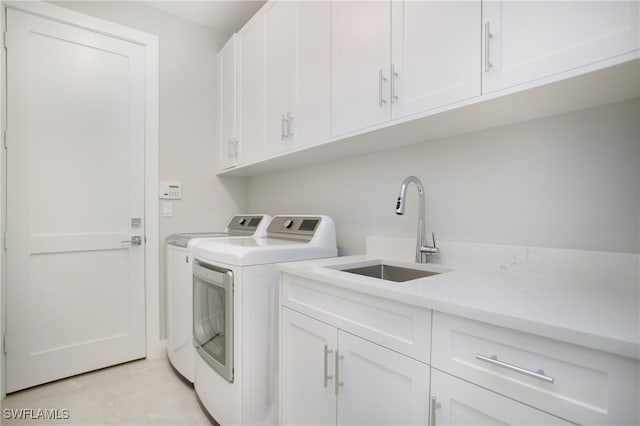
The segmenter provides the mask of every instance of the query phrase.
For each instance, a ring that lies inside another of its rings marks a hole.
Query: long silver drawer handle
[[[505,368],[512,371],[531,377],[553,384],[556,380],[552,377],[545,375],[542,369],[535,371],[530,370],[511,364],[498,360],[498,358],[495,354],[489,357],[479,354],[475,354],[476,359],[501,367]]]
[[[324,387],[327,388],[328,386],[328,381],[334,377],[330,375],[328,375],[328,355],[334,352],[330,348],[329,350],[327,345],[324,345]]]

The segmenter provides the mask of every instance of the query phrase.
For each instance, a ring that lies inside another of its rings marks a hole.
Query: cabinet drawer
[[[433,423],[438,426],[481,425],[530,425],[535,426],[568,425],[573,424],[561,419],[470,383],[432,368],[431,382],[432,414]]]
[[[431,311],[381,298],[363,293],[333,286],[325,283],[283,273],[280,290],[281,304],[295,310],[390,349],[391,349],[423,362],[429,363],[431,332]]]
[[[583,424],[638,424],[640,418],[638,409],[640,366],[638,361],[537,336],[440,313],[435,311],[433,319],[433,342],[432,363],[434,367],[502,394],[571,421]]]

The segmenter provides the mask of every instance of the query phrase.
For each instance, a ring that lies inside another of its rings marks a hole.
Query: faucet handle
[[[426,255],[437,255],[439,254],[439,250],[437,246],[436,245],[435,236],[433,232],[432,233],[432,239],[433,247],[425,246],[420,247],[420,252],[421,252]]]

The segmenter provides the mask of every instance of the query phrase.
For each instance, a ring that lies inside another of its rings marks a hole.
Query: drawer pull
[[[335,386],[334,391],[335,389],[335,395],[338,396],[339,394],[339,388],[343,386],[344,382],[340,381],[339,368],[339,361],[344,359],[344,356],[340,355],[339,356],[339,352],[336,348],[335,355]]]
[[[330,348],[329,350],[327,345],[324,345],[324,387],[327,388],[328,386],[328,381],[334,378],[330,375],[328,373],[328,355],[334,352]]]
[[[553,384],[555,380],[554,378],[549,376],[545,375],[542,369],[535,371],[530,370],[517,366],[498,360],[498,358],[495,354],[489,357],[479,354],[475,354],[476,359],[501,367],[505,368],[512,371],[531,377],[541,380],[548,383]]]

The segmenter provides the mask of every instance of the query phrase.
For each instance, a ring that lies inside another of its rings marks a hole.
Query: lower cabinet
[[[428,365],[368,341],[320,321],[287,308],[281,308],[281,344],[280,348],[281,378],[281,423],[295,425],[328,424],[347,425],[363,424],[370,425],[427,425],[429,421],[429,389],[430,369]]]
[[[432,368],[431,375],[431,402],[433,413],[431,426],[458,425],[499,425],[503,424],[514,425],[568,425],[573,424],[478,386]]]

